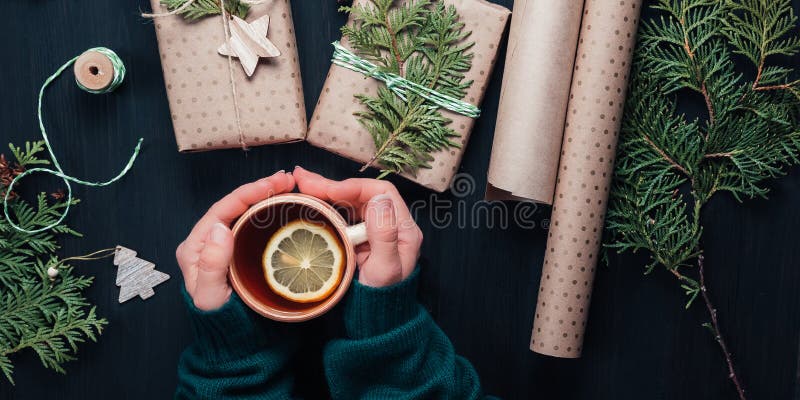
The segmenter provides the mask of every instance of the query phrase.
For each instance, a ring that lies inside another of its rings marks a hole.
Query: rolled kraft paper
[[[586,0],[571,92],[554,201],[530,348],[535,352],[558,357],[577,358],[581,353],[593,282],[600,246],[616,147],[623,109],[641,4],[641,0]]]
[[[539,203],[552,204],[567,107],[584,0],[566,0],[553,2],[549,0],[517,0],[514,4],[503,82],[488,176],[486,198],[493,200],[531,200]]]
[[[236,111],[232,97],[232,88],[227,56],[219,55],[217,49],[226,41],[221,16],[212,15],[193,22],[186,21],[180,16],[174,15],[154,19],[165,81],[177,144],[180,151],[196,151],[242,147],[236,121]],[[287,0],[274,0],[251,7],[245,21],[250,22],[265,15],[270,15],[268,38],[282,53],[276,58],[261,58],[252,77],[247,77],[238,58],[233,58],[232,63],[244,144],[250,146],[303,140],[306,132],[306,120],[300,70],[290,4]],[[150,0],[155,13],[167,11],[158,0]]]
[[[353,95],[358,94],[375,95],[382,82],[333,64],[329,72],[309,127],[307,142],[360,163],[367,163],[377,151],[370,134],[362,127],[354,113],[365,110],[362,105]],[[481,0],[445,0],[446,5],[455,5],[466,30],[473,33],[464,40],[476,42],[470,50],[474,55],[471,68],[466,74],[466,79],[474,81],[463,100],[475,105],[480,105],[496,60],[498,48],[502,39],[510,12],[507,8]],[[441,192],[447,189],[458,168],[475,119],[442,109],[442,114],[453,121],[450,125],[461,137],[453,139],[463,147],[446,149],[432,154],[435,159],[429,163],[433,168],[419,170],[415,176],[402,174],[407,178],[431,189]],[[367,4],[368,0],[355,0],[354,5]],[[344,39],[341,44],[350,48]]]
[[[111,60],[105,55],[95,51],[87,51],[77,58],[74,64],[74,73],[77,81],[84,87],[94,91],[100,91],[109,87],[113,82],[115,75],[114,67]]]

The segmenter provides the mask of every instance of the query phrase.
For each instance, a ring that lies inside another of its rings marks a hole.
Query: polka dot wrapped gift
[[[377,150],[371,135],[359,122],[357,114],[366,110],[354,95],[360,94],[375,95],[384,82],[373,78],[368,78],[363,74],[338,65],[333,65],[329,72],[309,127],[307,139],[310,143],[363,164],[370,162]],[[464,30],[472,33],[464,40],[474,42],[470,50],[474,55],[470,69],[465,74],[465,81],[473,81],[462,101],[478,107],[486,90],[510,13],[507,8],[482,0],[444,0],[445,5],[453,5],[458,11],[459,21],[465,24]],[[404,176],[426,187],[440,192],[447,189],[457,171],[475,119],[469,116],[440,108],[441,114],[453,121],[448,126],[456,131],[459,137],[452,139],[462,147],[437,151],[432,154],[431,168],[421,168],[414,174],[405,173]],[[354,5],[368,5],[368,0],[355,0]],[[347,41],[343,39],[342,46],[349,48]],[[354,22],[352,17],[349,23],[351,27]]]
[[[156,30],[165,82],[178,149],[183,152],[231,148],[245,148],[259,145],[303,140],[306,132],[306,121],[302,86],[291,7],[288,0],[265,0],[251,6],[242,24],[230,23],[224,26],[219,15],[202,18],[196,21],[187,21],[180,15],[161,16],[169,11],[156,0],[150,0],[153,12],[161,15],[153,20]],[[248,76],[238,57],[231,60],[219,50],[228,37],[241,35],[247,24],[256,29],[252,32],[261,33],[264,16],[268,16],[267,38],[281,54],[277,57],[259,58],[252,75]]]

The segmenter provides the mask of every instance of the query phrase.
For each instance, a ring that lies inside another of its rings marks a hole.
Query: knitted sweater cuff
[[[355,280],[345,309],[345,324],[348,336],[354,339],[362,339],[383,334],[403,325],[414,318],[421,310],[421,305],[417,302],[416,297],[419,267],[411,275],[404,280],[392,286],[377,288],[364,285]]]
[[[188,309],[198,346],[202,351],[202,357],[211,362],[224,362],[250,355],[262,349],[265,345],[278,339],[278,332],[271,327],[265,326],[266,322],[249,310],[234,292],[223,306],[215,310],[207,311],[198,309],[184,288],[182,288],[183,296]]]

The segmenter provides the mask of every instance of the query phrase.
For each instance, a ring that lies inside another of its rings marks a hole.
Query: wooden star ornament
[[[270,18],[268,14],[250,23],[236,16],[232,16],[230,24],[230,37],[227,43],[222,44],[218,50],[219,54],[239,58],[243,68],[248,77],[252,76],[261,57],[277,57],[281,55],[280,51],[277,48],[267,37]]]

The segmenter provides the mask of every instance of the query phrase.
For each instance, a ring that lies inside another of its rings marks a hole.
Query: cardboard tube
[[[584,0],[549,1],[545,0],[517,0],[514,4],[503,82],[488,176],[486,198],[493,200],[529,200],[546,204],[552,204],[573,68]]]
[[[565,129],[552,214],[530,348],[537,353],[566,358],[580,357],[603,228],[617,142],[621,121],[641,5],[641,0],[586,0]]]

